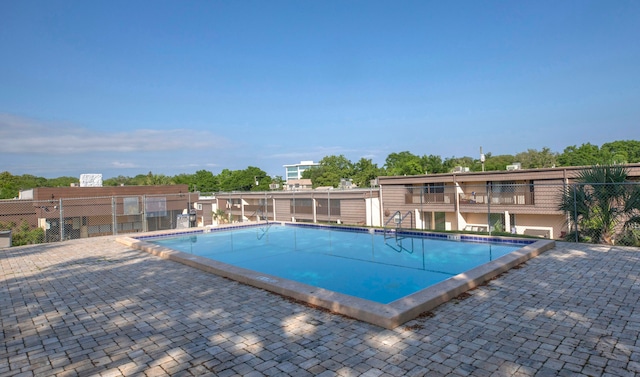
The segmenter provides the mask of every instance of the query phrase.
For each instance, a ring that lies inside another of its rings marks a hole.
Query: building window
[[[290,213],[301,214],[313,214],[313,203],[312,199],[290,199]]]
[[[429,194],[441,193],[440,194],[444,193],[445,185],[444,183],[426,183],[424,187],[424,193]]]
[[[338,199],[333,199],[329,200],[325,199],[317,199],[316,202],[317,205],[316,210],[317,215],[325,215],[338,216],[341,214],[340,209],[341,211],[340,200]],[[330,210],[328,209],[330,204]]]
[[[511,193],[516,191],[516,182],[514,181],[505,181],[495,182],[489,181],[488,183],[490,187],[492,193]]]
[[[288,167],[287,170],[287,180],[299,179],[299,171],[297,167]]]
[[[435,228],[435,230],[443,231],[446,230],[446,216],[445,212],[434,212]]]
[[[507,226],[505,214],[503,213],[491,213],[489,217],[491,231],[500,232],[512,232],[516,224],[515,214],[509,214],[509,223],[510,229],[506,229]]]

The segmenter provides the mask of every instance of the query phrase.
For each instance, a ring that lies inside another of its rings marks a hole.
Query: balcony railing
[[[492,205],[534,205],[534,193],[530,192],[510,192],[494,193],[486,194],[488,193],[472,194],[459,194],[459,201],[460,205],[487,205],[489,197]]]
[[[406,193],[405,198],[405,204],[454,204],[455,193],[426,193],[424,194]]]

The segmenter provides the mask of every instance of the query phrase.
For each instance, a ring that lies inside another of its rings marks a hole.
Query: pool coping
[[[210,273],[227,278],[335,312],[356,319],[389,329],[393,329],[446,302],[484,283],[518,265],[555,247],[555,241],[546,239],[537,240],[526,240],[508,237],[445,234],[415,231],[403,232],[408,234],[456,240],[478,242],[502,242],[524,245],[521,248],[494,260],[387,304],[383,304],[250,270],[146,242],[145,239],[163,236],[171,237],[183,235],[198,234],[248,227],[265,226],[264,222],[252,224],[220,226],[213,228],[196,228],[139,234],[134,237],[125,236],[116,238],[117,241],[130,247]],[[351,231],[382,233],[382,229],[277,222],[279,225],[308,226],[321,228],[328,227]]]

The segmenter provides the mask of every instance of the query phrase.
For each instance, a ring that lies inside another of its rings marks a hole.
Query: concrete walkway
[[[203,375],[230,376],[479,376],[640,376],[640,249],[581,245],[564,243],[500,277],[392,331],[302,305],[276,295],[130,249],[108,237],[0,250],[0,376],[180,376]]]

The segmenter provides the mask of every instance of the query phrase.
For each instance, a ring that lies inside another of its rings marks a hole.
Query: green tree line
[[[354,185],[361,187],[369,187],[370,181],[380,176],[414,175],[425,174],[448,173],[458,166],[466,167],[471,171],[491,171],[506,170],[507,165],[519,163],[523,169],[542,168],[557,166],[588,166],[609,164],[640,163],[640,141],[626,140],[606,143],[599,147],[589,143],[578,146],[574,145],[566,147],[562,153],[556,153],[545,147],[540,150],[532,149],[513,155],[494,155],[490,152],[485,154],[484,165],[480,158],[464,157],[451,157],[443,158],[434,154],[417,155],[407,151],[390,153],[386,158],[384,166],[380,167],[370,159],[362,158],[354,163],[342,155],[325,157],[319,161],[319,166],[305,171],[302,177],[312,179],[313,186],[339,186],[341,179],[351,179]],[[119,176],[104,180],[103,185],[108,186],[131,185],[156,185],[187,184],[190,191],[209,192],[232,191],[261,191],[268,190],[271,183],[277,183],[282,187],[283,180],[281,176],[271,177],[258,167],[250,166],[242,170],[223,169],[218,175],[206,170],[200,170],[192,174],[180,174],[173,176],[149,173],[136,175],[135,177]],[[7,171],[0,173],[0,199],[16,198],[19,191],[37,187],[55,187],[68,186],[79,181],[74,177],[62,177],[50,179],[28,175],[13,175]]]

